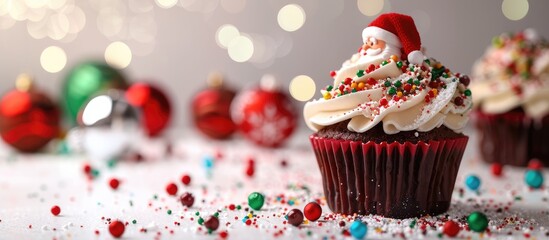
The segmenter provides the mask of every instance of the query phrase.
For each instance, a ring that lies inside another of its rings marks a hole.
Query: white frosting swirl
[[[507,112],[516,108],[521,107],[528,116],[537,119],[541,118],[549,114],[549,46],[539,38],[528,37],[528,31],[525,31],[526,38],[518,40],[505,35],[503,35],[496,39],[503,42],[490,47],[486,51],[483,57],[476,62],[473,68],[472,76],[474,81],[471,85],[471,89],[475,94],[473,101],[483,112],[493,114],[499,114]],[[523,50],[526,46],[527,50]],[[527,76],[523,75],[527,72]]]
[[[307,126],[312,130],[317,131],[325,127],[350,119],[348,129],[355,132],[365,132],[382,122],[384,131],[388,134],[393,134],[403,131],[413,131],[426,132],[443,125],[457,132],[461,132],[468,120],[467,114],[472,104],[471,97],[466,97],[462,94],[466,87],[459,82],[458,78],[450,74],[446,77],[440,77],[440,81],[445,84],[444,88],[431,89],[428,85],[432,74],[425,71],[414,65],[415,71],[402,72],[394,60],[389,63],[359,77],[354,77],[353,82],[357,83],[364,82],[371,78],[376,79],[377,83],[367,89],[328,99],[323,98],[307,103],[304,108],[304,116]],[[425,77],[417,91],[403,98],[396,100],[387,94],[387,89],[384,85],[385,79],[394,83],[398,81],[402,82],[412,78]],[[349,76],[351,72],[366,68],[365,65],[351,59],[345,63],[334,80],[334,87],[336,87]],[[458,106],[452,101],[457,97],[461,97],[464,103]],[[429,101],[424,100],[430,91],[436,91],[435,97],[429,97]],[[424,63],[424,69],[433,70],[428,64]],[[380,100],[387,99],[386,104],[381,105]]]

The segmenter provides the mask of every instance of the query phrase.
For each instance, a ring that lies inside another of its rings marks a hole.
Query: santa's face
[[[365,51],[366,55],[375,56],[381,53],[386,46],[386,42],[382,40],[377,39],[372,37],[369,37],[362,47],[363,50]]]

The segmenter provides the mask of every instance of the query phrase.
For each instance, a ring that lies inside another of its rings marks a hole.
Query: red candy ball
[[[113,237],[118,238],[120,238],[123,234],[125,230],[125,226],[123,222],[116,220],[112,222],[111,222],[109,226],[109,231]]]
[[[303,213],[298,209],[292,209],[287,215],[287,219],[290,224],[297,227],[303,223],[304,217]]]
[[[60,131],[60,116],[59,109],[49,97],[42,93],[33,89],[28,77],[20,77],[17,82],[24,82],[29,85],[22,87],[18,86],[19,89],[13,90],[4,95],[0,101],[0,135],[5,142],[21,152],[35,152],[41,149],[51,140],[58,136]]]
[[[493,163],[491,166],[491,171],[494,176],[498,176],[498,177],[502,175],[502,171],[503,167],[500,163]]]
[[[528,169],[537,170],[542,170],[543,166],[543,163],[538,159],[531,159],[528,164]]]
[[[187,192],[186,192],[180,196],[180,202],[183,204],[181,205],[191,208],[194,203],[194,197],[191,193]]]
[[[292,134],[296,126],[296,115],[294,107],[285,93],[274,89],[267,89],[266,87],[241,92],[235,100],[232,110],[232,116],[239,130],[245,137],[258,145],[268,147],[277,147],[283,144]]]
[[[320,218],[322,213],[322,209],[320,205],[316,202],[311,202],[307,204],[304,209],[304,214],[307,219],[311,221],[315,221],[319,219]]]
[[[109,181],[109,186],[114,190],[118,189],[120,182],[119,180],[115,178],[111,178]]]
[[[61,210],[59,206],[56,205],[51,208],[51,212],[54,216],[58,216],[60,214]]]
[[[166,191],[169,195],[173,196],[177,194],[178,188],[176,184],[174,183],[169,183],[166,187]]]
[[[167,127],[171,118],[172,110],[170,102],[165,93],[159,88],[148,83],[135,83],[129,87],[129,88],[126,92],[125,96],[128,102],[142,111],[142,124],[144,128],[149,136],[157,136]]]
[[[450,220],[443,225],[443,233],[450,237],[456,237],[460,230],[460,228],[459,224],[454,221]]]
[[[209,229],[207,230],[213,231],[217,230],[219,226],[219,219],[217,217],[213,216],[209,216],[204,222],[204,226]]]
[[[186,174],[182,176],[181,181],[183,184],[187,186],[188,185],[191,183],[191,177],[188,175]]]

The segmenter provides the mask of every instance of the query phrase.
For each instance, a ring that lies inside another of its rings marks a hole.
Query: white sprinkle
[[[414,133],[415,137],[419,137],[419,133],[417,132]]]

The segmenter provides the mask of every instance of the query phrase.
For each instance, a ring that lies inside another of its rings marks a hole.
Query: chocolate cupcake
[[[332,211],[345,214],[376,214],[393,218],[419,217],[426,214],[433,215],[444,213],[449,208],[456,177],[468,138],[460,132],[468,120],[468,113],[472,106],[471,93],[466,86],[467,77],[452,72],[435,59],[425,57],[422,52],[419,34],[411,17],[395,13],[382,14],[363,30],[363,43],[358,52],[345,62],[340,70],[331,72],[335,82],[322,90],[323,98],[307,103],[304,108],[304,117],[308,127],[316,132],[310,138],[322,176],[324,191],[328,204]]]
[[[530,160],[535,158],[541,160],[545,166],[549,165],[549,101],[549,44],[531,29],[515,34],[503,34],[494,38],[491,45],[486,51],[483,57],[476,62],[473,69],[473,80],[471,87],[475,93],[474,101],[476,108],[476,125],[479,135],[479,148],[481,157],[487,162],[518,166],[526,166]]]

